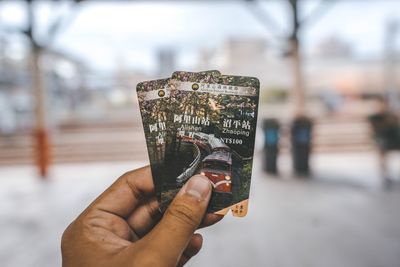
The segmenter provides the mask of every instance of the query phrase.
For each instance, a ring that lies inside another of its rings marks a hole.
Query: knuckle
[[[69,238],[69,234],[68,227],[63,233],[61,237],[61,248],[63,249],[66,244],[67,243],[68,243]]]
[[[161,218],[162,214],[160,211],[158,202],[156,201],[152,202],[150,202],[149,205],[146,206],[147,210],[154,222],[158,222]]]
[[[134,170],[131,170],[127,171],[120,176],[120,178],[126,179],[133,175],[135,172]]]
[[[73,238],[74,234],[74,223],[76,222],[72,222],[64,231],[61,237],[61,248],[63,252],[70,242],[72,242],[71,239]]]
[[[167,211],[168,215],[185,224],[195,227],[199,224],[199,220],[197,215],[195,211],[188,205],[184,203],[177,203],[175,204],[170,206],[170,207]]]

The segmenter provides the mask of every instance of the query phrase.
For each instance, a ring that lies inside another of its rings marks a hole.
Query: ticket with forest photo
[[[161,192],[161,185],[163,180],[175,175],[176,169],[174,166],[175,161],[169,157],[165,157],[166,147],[170,145],[171,138],[168,139],[166,132],[172,129],[167,125],[167,118],[170,114],[169,111],[175,100],[169,97],[171,89],[170,78],[147,81],[139,83],[136,88],[137,92],[139,106],[142,118],[143,126],[152,174],[157,199],[160,200]],[[197,73],[191,72],[174,72],[175,77],[183,77],[188,80],[195,81],[209,81],[212,77],[220,75],[219,71],[206,71]]]
[[[165,157],[175,159],[175,164],[171,165],[175,174],[167,177],[161,181],[161,208],[165,209],[183,184],[193,175],[199,173],[208,177],[213,187],[213,192],[208,211],[219,214],[225,214],[231,209],[234,216],[245,216],[247,212],[253,159],[259,92],[259,79],[252,77],[221,75],[211,77],[208,81],[181,79],[177,79],[173,76],[170,81],[170,91],[169,98],[173,100],[167,115],[167,127],[166,138],[170,144],[166,148]]]

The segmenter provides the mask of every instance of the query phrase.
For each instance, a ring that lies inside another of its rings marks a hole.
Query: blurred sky
[[[261,1],[260,5],[279,25],[280,29],[269,29],[260,23],[247,8],[246,3],[239,1],[197,1],[148,2],[140,1],[132,2],[90,1],[81,4],[72,21],[54,42],[53,46],[59,50],[63,50],[82,59],[92,67],[101,70],[113,70],[117,62],[144,71],[155,71],[157,64],[156,52],[160,49],[171,48],[177,51],[179,67],[183,68],[195,65],[198,49],[206,47],[211,48],[220,44],[229,37],[263,37],[275,48],[282,44],[270,32],[288,33],[289,11],[286,1]],[[320,41],[332,36],[337,36],[351,43],[358,56],[381,56],[383,44],[385,24],[389,18],[394,18],[400,9],[400,1],[371,0],[367,1],[355,0],[346,0],[328,4],[330,9],[313,24],[309,25],[302,36],[305,50],[309,50]],[[22,26],[26,21],[24,5],[23,1],[1,1],[0,6],[0,24]],[[44,1],[36,4],[39,17],[38,22],[40,30],[50,20],[68,11],[68,3],[56,4]],[[317,6],[320,1],[304,1],[302,13],[307,14]]]

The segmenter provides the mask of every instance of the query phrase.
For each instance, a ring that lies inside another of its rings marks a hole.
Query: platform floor
[[[218,224],[202,231],[205,240],[203,250],[187,266],[236,266],[240,267],[257,266],[290,267],[400,267],[400,187],[398,183],[400,172],[400,162],[398,154],[392,157],[392,175],[398,180],[390,191],[383,190],[380,185],[375,155],[365,154],[320,154],[313,157],[314,172],[312,180],[296,179],[290,172],[290,165],[287,157],[283,157],[280,162],[282,173],[279,178],[265,175],[261,170],[261,161],[259,156],[255,164],[250,203],[250,210],[247,218],[239,219],[228,216]],[[29,267],[34,266],[49,267],[60,266],[60,237],[64,229],[72,219],[119,175],[127,170],[142,166],[146,162],[124,163],[70,164],[57,166],[53,169],[51,181],[43,182],[36,179],[34,170],[30,167],[0,167],[0,267]]]

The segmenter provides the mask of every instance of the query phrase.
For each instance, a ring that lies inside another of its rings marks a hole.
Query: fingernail
[[[206,199],[210,193],[211,189],[210,183],[207,177],[200,175],[194,175],[185,185],[184,190],[185,194],[191,195],[193,197],[200,201]]]

